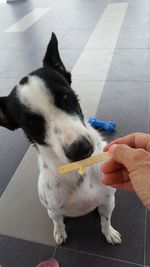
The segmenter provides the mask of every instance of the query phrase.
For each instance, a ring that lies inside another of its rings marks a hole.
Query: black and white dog
[[[71,74],[67,71],[62,62],[59,55],[57,38],[53,33],[43,61],[43,67],[34,71],[22,79],[7,97],[0,97],[0,125],[9,129],[14,130],[21,127],[29,139],[37,149],[39,161],[40,172],[38,184],[39,198],[47,211],[54,224],[54,237],[58,245],[61,244],[66,240],[67,236],[63,220],[65,216],[73,217],[83,215],[93,211],[97,206],[101,217],[101,223],[102,231],[109,243],[116,244],[121,243],[120,235],[111,225],[111,215],[115,205],[114,195],[115,190],[101,183],[100,172],[100,165],[98,164],[87,168],[86,173],[83,177],[76,172],[63,175],[58,173],[58,167],[63,164],[79,160],[101,152],[105,144],[98,132],[91,127],[85,122],[77,96],[71,87]]]

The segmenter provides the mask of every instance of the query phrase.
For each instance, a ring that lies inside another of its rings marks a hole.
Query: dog
[[[111,225],[111,215],[115,205],[115,189],[104,185],[101,181],[100,168],[100,163],[86,168],[86,174],[82,176],[76,171],[62,175],[58,173],[58,168],[63,164],[80,160],[101,152],[106,143],[98,132],[85,122],[78,98],[71,86],[71,73],[67,71],[60,57],[56,35],[52,33],[43,62],[43,67],[36,70],[21,79],[8,96],[0,97],[0,125],[11,130],[22,128],[27,137],[35,147],[37,151],[40,172],[38,183],[38,189],[40,201],[47,210],[49,216],[52,220],[54,225],[54,236],[56,243],[60,245],[66,241],[67,235],[65,228],[64,220],[64,216],[73,217],[84,215],[98,208],[101,219],[101,229],[108,242],[112,244],[121,244],[121,236]]]

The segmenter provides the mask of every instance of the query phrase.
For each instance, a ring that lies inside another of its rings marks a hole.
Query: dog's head
[[[73,161],[79,160],[89,156],[92,154],[94,146],[92,139],[90,136],[90,132],[85,125],[83,116],[77,96],[71,88],[71,74],[66,69],[60,58],[57,39],[54,33],[53,33],[46,52],[43,62],[43,67],[31,73],[22,79],[7,97],[0,97],[0,125],[9,129],[14,130],[21,127],[30,140],[38,146],[46,146],[53,150],[58,157]]]

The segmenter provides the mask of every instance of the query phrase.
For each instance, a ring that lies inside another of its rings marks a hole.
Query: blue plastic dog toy
[[[116,126],[115,122],[109,121],[108,122],[97,120],[97,119],[93,117],[94,118],[90,118],[89,117],[88,122],[92,127],[99,128],[103,129],[108,132],[111,132],[115,130]]]

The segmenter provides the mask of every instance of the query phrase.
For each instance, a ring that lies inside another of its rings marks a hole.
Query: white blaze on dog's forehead
[[[46,114],[51,113],[53,110],[53,105],[54,101],[53,97],[50,92],[46,87],[45,83],[39,77],[35,76],[30,76],[28,77],[28,81],[27,83],[22,85],[20,83],[17,87],[17,93],[19,98],[21,102],[22,103],[26,106],[32,111],[34,112],[38,112]]]

